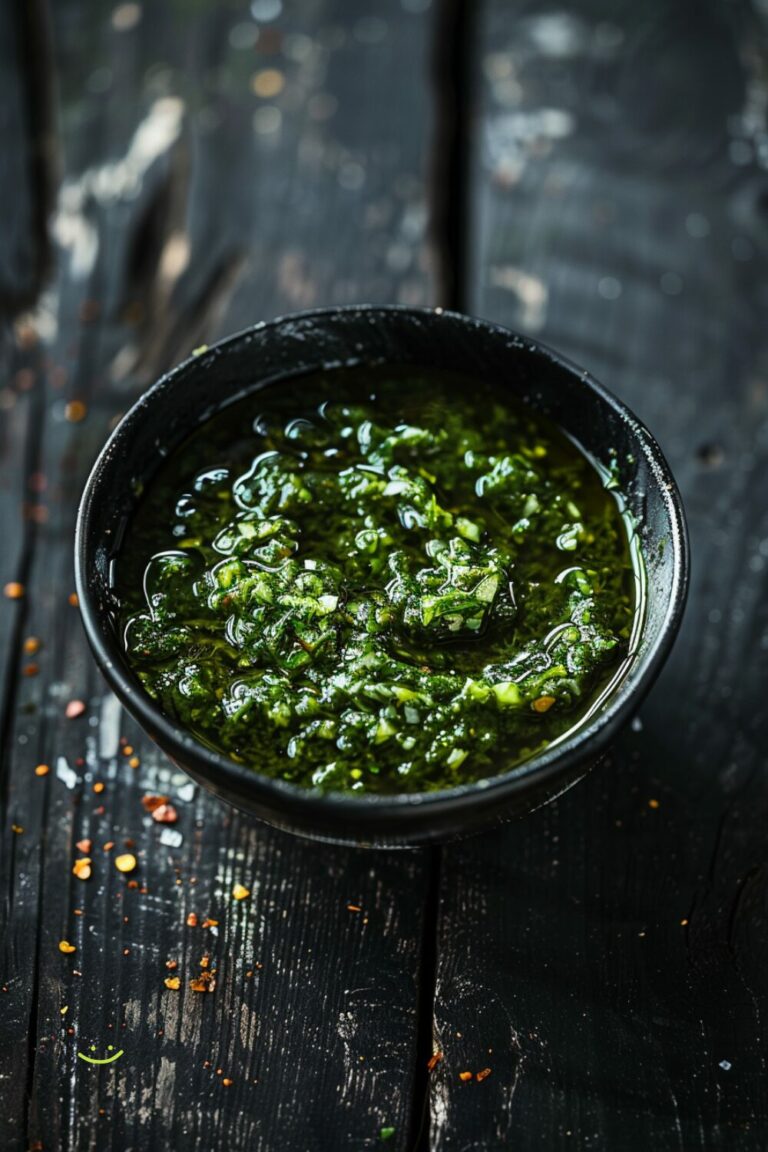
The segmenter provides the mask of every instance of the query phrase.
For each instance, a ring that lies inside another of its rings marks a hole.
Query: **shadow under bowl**
[[[551,350],[496,325],[445,311],[360,306],[307,312],[258,325],[218,343],[165,375],[139,399],[116,428],[91,471],[80,505],[75,546],[76,585],[89,643],[112,691],[171,760],[217,796],[275,826],[307,837],[357,845],[406,847],[466,835],[534,809],[564,791],[596,763],[617,731],[631,718],[659,672],[679,628],[687,590],[689,549],[680,495],[657,443],[638,419],[596,381]],[[622,681],[595,714],[554,745],[525,762],[490,779],[438,792],[392,796],[320,794],[255,772],[204,746],[159,709],[128,665],[118,633],[114,582],[115,560],[142,490],[165,457],[216,410],[266,385],[314,371],[340,367],[390,364],[455,373],[496,382],[500,400],[512,395],[555,421],[594,459],[608,468],[615,452],[620,488],[637,526],[647,581],[645,615],[637,650]]]

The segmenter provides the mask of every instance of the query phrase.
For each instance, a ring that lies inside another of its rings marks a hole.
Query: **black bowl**
[[[356,844],[402,846],[447,839],[529,811],[557,795],[583,776],[639,705],[657,675],[679,627],[687,591],[688,551],[685,521],[679,493],[657,443],[634,415],[591,377],[550,350],[498,326],[442,310],[354,307],[308,312],[261,324],[223,341],[175,368],[143,395],[117,427],[94,466],[81,500],[76,539],[76,582],[87,637],[111,689],[171,760],[226,802],[249,811],[273,825],[314,838]],[[647,578],[646,614],[636,654],[624,678],[599,711],[569,735],[534,758],[491,779],[439,792],[387,797],[319,794],[253,772],[202,745],[158,709],[128,666],[117,634],[113,581],[114,561],[141,489],[161,462],[193,429],[221,407],[270,382],[329,367],[364,364],[422,366],[491,380],[555,420],[594,458],[608,466],[612,449],[618,461],[620,486],[638,525]]]

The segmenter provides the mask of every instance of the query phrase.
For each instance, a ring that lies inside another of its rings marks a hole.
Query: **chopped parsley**
[[[208,744],[264,774],[323,790],[388,793],[434,790],[497,774],[528,758],[578,724],[626,661],[637,611],[636,565],[615,487],[554,424],[490,386],[419,371],[340,370],[272,386],[219,412],[172,455],[148,486],[117,563],[125,652],[147,691],[165,712]]]

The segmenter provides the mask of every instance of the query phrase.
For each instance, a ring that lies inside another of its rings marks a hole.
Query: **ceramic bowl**
[[[307,312],[260,324],[224,340],[176,367],[146,392],[120,422],[96,462],[82,497],[76,535],[76,581],[83,621],[91,647],[111,689],[170,759],[223,801],[249,811],[270,824],[309,837],[359,845],[407,846],[465,835],[536,808],[573,784],[597,761],[619,729],[632,717],[660,670],[680,624],[687,590],[688,548],[684,514],[678,490],[655,439],[631,411],[591,377],[552,350],[494,324],[445,311],[360,306]],[[392,797],[321,794],[261,775],[207,748],[160,710],[127,664],[117,630],[113,567],[140,491],[150,481],[160,461],[217,409],[268,384],[290,389],[293,379],[310,371],[363,364],[426,367],[496,381],[500,399],[513,396],[555,420],[591,457],[607,466],[615,452],[620,488],[637,525],[647,581],[645,615],[635,654],[621,683],[593,716],[537,756],[507,770],[499,763],[496,777],[443,791]]]

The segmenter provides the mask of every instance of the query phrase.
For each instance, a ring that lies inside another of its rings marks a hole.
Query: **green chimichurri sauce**
[[[146,689],[164,711],[206,743],[263,774],[324,790],[389,793],[436,790],[498,774],[539,751],[584,720],[625,668],[640,615],[640,559],[612,484],[553,423],[481,383],[422,372],[342,369],[273,385],[219,412],[165,461],[142,500],[118,559],[118,589],[126,654]]]

